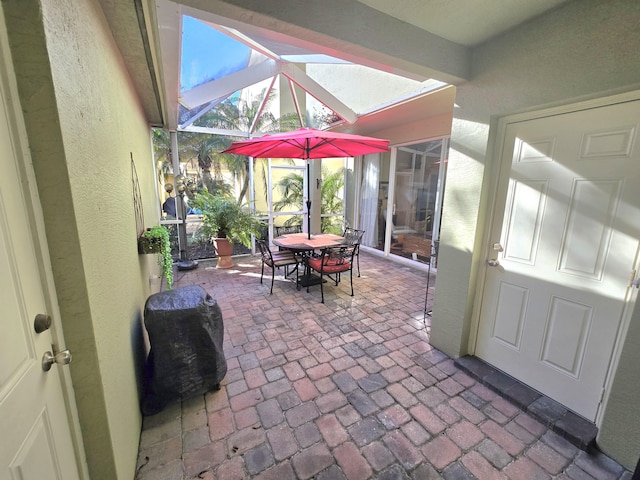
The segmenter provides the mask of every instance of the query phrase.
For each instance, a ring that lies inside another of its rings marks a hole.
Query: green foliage
[[[218,153],[229,146],[237,137],[192,132],[178,131],[177,135],[180,164],[189,164],[191,168],[197,166],[198,174],[196,190],[207,189],[210,193],[230,194],[230,186],[223,181],[222,172],[226,170],[231,174],[234,184],[240,185],[240,190],[237,195],[241,202],[248,197],[249,179],[249,159],[243,155],[224,154]],[[285,114],[277,118],[270,112],[269,105],[277,99],[277,93],[274,89],[270,91],[265,103],[262,98],[267,94],[266,89],[252,99],[244,99],[233,96],[226,99],[196,120],[193,125],[237,132],[244,132],[243,138],[258,131],[270,133],[293,130],[301,126],[301,121],[296,113]],[[153,129],[153,143],[158,172],[166,179],[172,170],[171,159],[171,140],[168,130]],[[191,116],[197,113],[198,109],[189,112],[180,109],[180,123],[187,121]],[[188,189],[186,195],[192,200],[195,193]],[[261,159],[255,163],[264,167],[267,160]]]
[[[204,234],[209,238],[220,238],[225,237],[232,243],[237,241],[247,247],[251,247],[251,235],[260,236],[261,228],[261,222],[257,216],[251,212],[247,205],[240,205],[233,196],[212,194],[204,188],[200,193],[196,194],[191,207],[201,211],[203,224],[202,229]]]
[[[171,247],[168,229],[163,226],[154,226],[146,230],[142,235],[139,241],[139,249],[141,253],[158,253],[158,265],[162,268],[163,274],[167,281],[167,289],[171,289],[173,282],[173,260],[171,254]]]
[[[321,199],[321,210],[322,214],[341,214],[343,211],[343,201],[340,195],[342,193],[344,184],[344,169],[342,168],[332,171],[323,165],[322,170]],[[304,179],[302,174],[293,172],[283,177],[277,182],[276,187],[282,195],[280,199],[273,204],[274,211],[279,211],[286,210],[291,207],[296,208],[303,204],[305,194],[303,190]],[[342,226],[333,225],[334,219],[330,217],[325,217],[321,219],[321,228],[323,232],[330,232],[341,233]],[[294,217],[285,222],[285,226],[299,220]]]

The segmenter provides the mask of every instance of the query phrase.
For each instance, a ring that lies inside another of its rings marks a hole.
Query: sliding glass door
[[[358,226],[366,231],[362,245],[419,262],[428,263],[432,252],[432,244],[438,240],[442,197],[445,183],[447,142],[442,139],[395,147],[390,154],[367,155],[362,159],[359,197],[356,201],[358,212]]]
[[[386,154],[373,154],[364,156],[362,162],[360,187],[359,196],[357,193],[354,204],[357,212],[357,227],[365,231],[362,241],[362,245],[384,251],[385,242],[386,218],[389,190],[389,171],[390,155]]]

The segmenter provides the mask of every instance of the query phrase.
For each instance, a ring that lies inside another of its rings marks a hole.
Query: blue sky
[[[180,75],[181,91],[188,90],[209,80],[219,78],[239,70],[246,66],[250,52],[249,47],[226,36],[202,22],[191,17],[183,16],[182,50],[181,69]]]

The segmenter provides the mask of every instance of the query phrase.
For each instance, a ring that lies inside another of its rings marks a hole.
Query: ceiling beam
[[[211,81],[182,93],[179,102],[187,108],[191,109],[219,98],[226,97],[243,88],[245,88],[267,79],[275,76],[281,73],[281,66],[275,61],[269,59],[262,62],[242,70],[231,74],[217,80]]]
[[[247,139],[249,136],[248,132],[244,131],[236,130],[231,130],[208,127],[202,127],[190,125],[186,127],[177,129],[179,131],[197,133],[201,133],[215,135],[238,137]],[[259,137],[265,134],[261,132],[254,132],[251,136],[251,138]]]
[[[341,59],[421,81],[432,78],[451,84],[459,84],[469,79],[471,52],[469,48],[455,43],[371,8],[355,0],[324,0],[320,2],[302,2],[298,0],[176,0],[191,11],[191,15],[245,31],[251,25],[261,35],[275,40],[300,46]]]
[[[157,2],[157,22],[160,54],[156,56],[161,59],[159,67],[161,71],[159,76],[162,82],[164,97],[165,120],[166,126],[169,130],[176,130],[178,126],[178,96],[180,89],[180,76],[179,67],[180,63],[181,27],[181,7],[172,2]]]
[[[354,123],[358,117],[356,113],[346,105],[330,93],[323,87],[311,78],[296,65],[288,63],[282,65],[282,74],[295,83],[308,93],[349,123]]]

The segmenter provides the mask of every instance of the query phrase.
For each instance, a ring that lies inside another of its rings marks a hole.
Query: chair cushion
[[[351,269],[351,265],[349,261],[336,260],[325,258],[324,265],[323,264],[321,256],[320,258],[310,258],[308,261],[309,266],[315,270],[320,272],[327,273],[337,273],[347,271]]]

